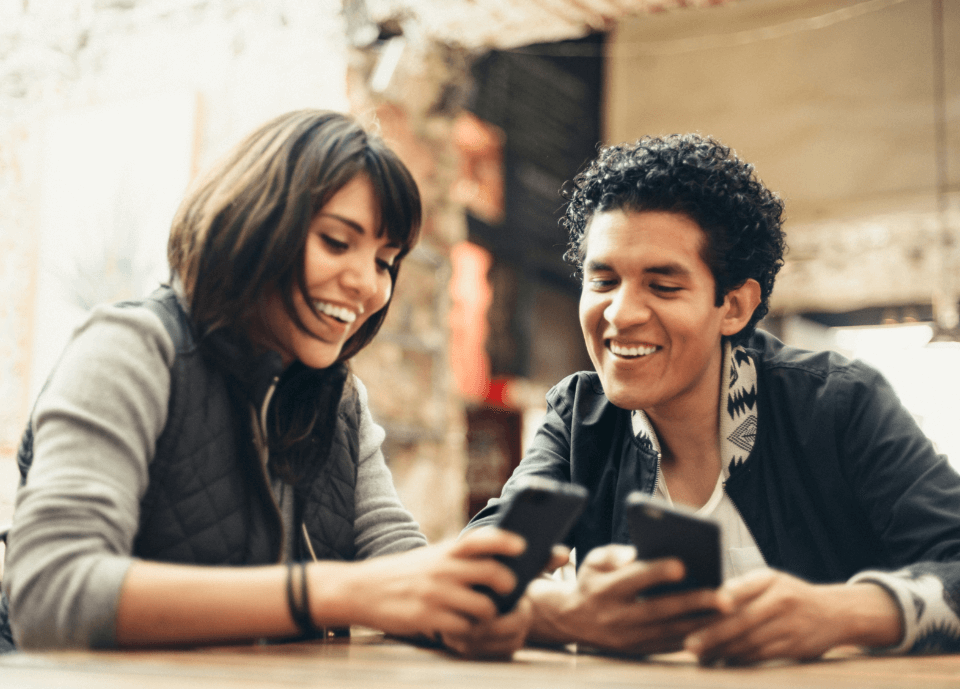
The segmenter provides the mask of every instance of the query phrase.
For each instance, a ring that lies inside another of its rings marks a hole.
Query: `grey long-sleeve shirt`
[[[37,401],[32,416],[35,432],[33,461],[26,484],[18,490],[2,585],[10,600],[11,628],[20,648],[107,647],[114,645],[116,610],[139,522],[139,504],[148,486],[148,468],[166,421],[174,347],[160,320],[146,308],[98,307],[74,334]],[[360,457],[355,498],[355,539],[358,559],[412,549],[427,543],[410,513],[402,507],[380,448],[385,435],[369,414],[365,387],[355,378],[361,402]]]

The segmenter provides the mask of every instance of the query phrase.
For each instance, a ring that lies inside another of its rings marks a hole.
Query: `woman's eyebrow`
[[[362,225],[351,219],[341,215],[321,212],[319,215],[322,217],[334,219],[350,227],[357,233],[361,235],[366,235],[366,230]]]
[[[362,236],[366,235],[366,231],[362,225],[344,216],[331,213],[319,213],[320,216],[338,221],[346,225]],[[387,248],[402,250],[404,245],[400,242],[396,242],[392,241],[388,244],[384,246]]]

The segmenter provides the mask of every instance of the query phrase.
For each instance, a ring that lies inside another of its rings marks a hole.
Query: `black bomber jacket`
[[[756,397],[757,427],[753,449],[744,461],[732,466],[724,487],[755,539],[768,565],[813,582],[842,582],[865,570],[902,570],[896,575],[908,579],[932,574],[943,583],[943,597],[958,623],[943,633],[914,639],[914,650],[960,650],[960,476],[937,451],[880,373],[861,361],[851,361],[834,352],[810,352],[790,347],[760,330],[743,347],[757,369]],[[624,506],[625,497],[634,490],[653,493],[659,457],[649,441],[632,436],[630,412],[608,402],[596,373],[582,371],[566,378],[547,393],[547,414],[518,468],[495,499],[476,515],[468,527],[491,523],[500,503],[510,500],[523,476],[538,475],[582,485],[591,492],[588,505],[566,542],[576,549],[578,563],[594,548],[609,543],[629,543]],[[924,612],[922,603],[915,611],[918,620]]]

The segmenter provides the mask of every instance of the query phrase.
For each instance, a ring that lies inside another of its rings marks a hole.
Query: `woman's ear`
[[[756,280],[751,278],[738,287],[729,291],[724,298],[725,313],[721,323],[721,335],[726,336],[732,336],[739,332],[748,324],[761,300],[761,289],[759,284]]]

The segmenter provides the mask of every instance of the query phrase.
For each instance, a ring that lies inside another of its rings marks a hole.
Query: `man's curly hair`
[[[576,267],[578,277],[582,277],[582,267],[590,221],[595,213],[612,210],[677,212],[687,215],[701,227],[707,239],[702,250],[702,258],[713,274],[716,286],[715,304],[720,307],[726,294],[753,277],[761,287],[761,300],[748,324],[729,340],[737,343],[746,340],[769,309],[768,301],[786,249],[782,226],[783,202],[756,177],[753,165],[740,161],[730,149],[714,139],[694,134],[661,136],[645,137],[635,142],[601,148],[597,157],[565,187],[563,194],[568,203],[562,225],[569,233],[569,246],[563,258]]]

